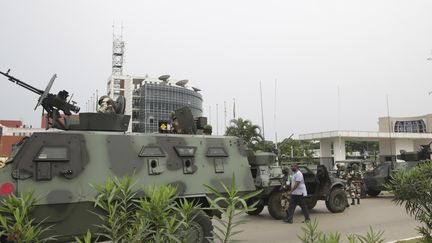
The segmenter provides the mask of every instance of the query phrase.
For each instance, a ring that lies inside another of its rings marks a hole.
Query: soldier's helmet
[[[104,95],[100,97],[98,101],[98,104],[101,105],[103,100],[107,98],[111,99],[110,98],[110,97],[106,95]]]
[[[357,171],[359,167],[358,168],[358,164],[353,164],[352,166],[353,170],[356,170]]]
[[[203,128],[203,133],[207,135],[211,135],[212,133],[212,126],[208,124],[206,124]]]

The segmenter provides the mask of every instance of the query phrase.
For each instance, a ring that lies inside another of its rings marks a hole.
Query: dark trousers
[[[289,203],[287,219],[288,222],[293,222],[293,217],[295,209],[297,205],[301,207],[305,220],[310,220],[309,215],[308,209],[305,203],[303,195],[291,195],[291,198]]]

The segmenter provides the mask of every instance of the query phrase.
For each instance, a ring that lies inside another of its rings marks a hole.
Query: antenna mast
[[[393,159],[393,154],[392,143],[391,130],[392,132],[391,124],[389,108],[389,99],[387,94],[387,107],[388,123],[389,140],[390,147],[389,145],[390,149],[391,163],[392,169],[394,168]]]
[[[260,92],[261,108],[262,128],[262,132],[263,140],[265,140],[264,124],[264,119],[263,106],[262,93],[262,89],[261,80],[260,83]]]
[[[277,106],[277,79],[275,79],[274,100],[274,120],[275,138],[275,145],[277,153],[276,160],[276,165],[279,166],[279,162],[278,158],[279,154],[278,142],[277,131],[277,122],[276,118]]]
[[[120,34],[116,34],[115,31],[115,27],[113,22],[113,37],[112,58],[112,75],[115,76],[119,76],[123,74],[123,67],[125,48],[125,43],[122,38],[123,30],[123,23],[121,26],[121,30]]]

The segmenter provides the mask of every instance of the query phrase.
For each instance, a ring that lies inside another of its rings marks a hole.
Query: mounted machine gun
[[[38,102],[34,109],[36,109],[41,105],[46,112],[47,128],[48,129],[50,125],[55,128],[63,129],[64,127],[63,123],[58,119],[62,116],[59,111],[61,111],[67,116],[71,116],[72,112],[77,113],[80,111],[80,107],[76,106],[76,102],[71,100],[67,101],[69,94],[66,90],[59,91],[56,95],[49,92],[57,76],[58,75],[54,74],[45,89],[46,90],[41,90],[34,87],[10,75],[9,76],[10,69],[5,73],[0,71],[0,73],[8,78],[8,80],[35,93],[39,95]]]

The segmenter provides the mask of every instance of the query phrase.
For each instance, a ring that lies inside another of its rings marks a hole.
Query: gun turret
[[[425,145],[421,145],[421,149],[419,151],[415,152],[407,152],[402,150],[400,155],[397,156],[399,160],[400,159],[401,159],[405,161],[416,161],[429,160],[432,153],[430,146],[432,143],[432,142],[430,143]]]
[[[5,73],[0,71],[0,73],[8,78],[8,80],[35,93],[39,95],[38,103],[35,108],[36,109],[40,104],[47,113],[46,117],[48,121],[50,118],[53,122],[52,127],[63,128],[62,124],[59,121],[60,114],[59,111],[63,111],[65,115],[69,116],[73,113],[71,112],[78,113],[80,109],[77,105],[76,107],[76,102],[71,100],[67,101],[68,96],[69,98],[69,93],[65,90],[60,91],[56,95],[49,92],[51,88],[53,83],[57,76],[54,74],[48,84],[45,90],[41,90],[34,87],[10,75],[9,76],[10,69]]]

